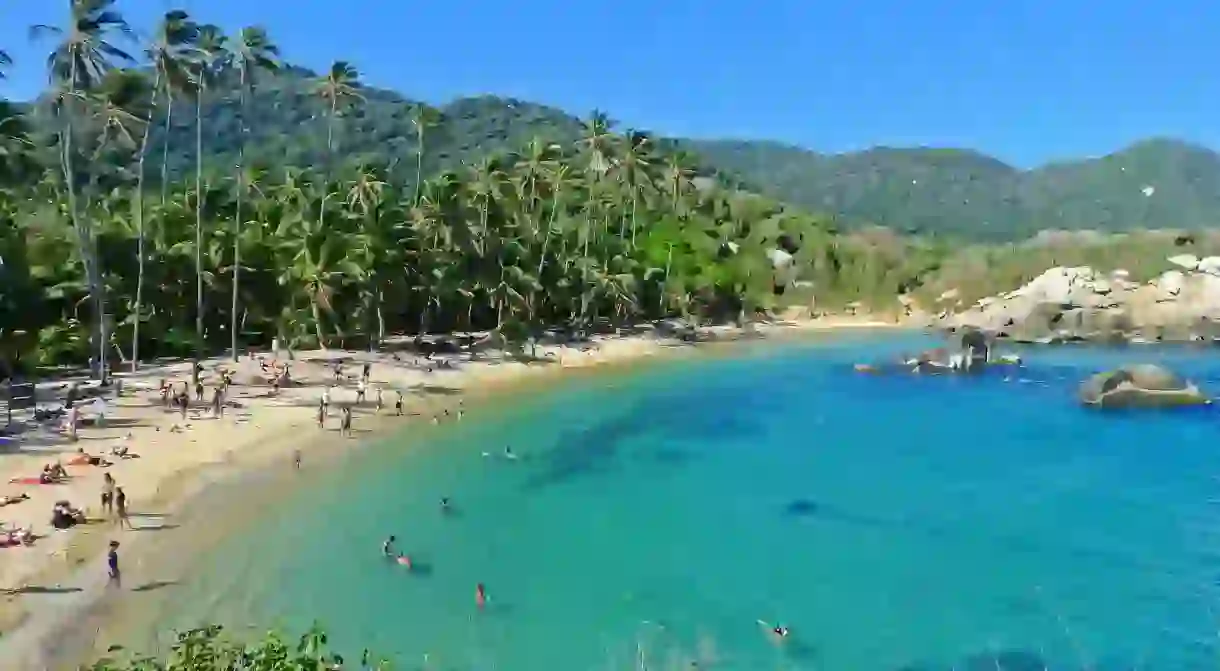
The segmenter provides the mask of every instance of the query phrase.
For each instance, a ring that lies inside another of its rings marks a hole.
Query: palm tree
[[[236,209],[233,225],[233,275],[230,322],[231,351],[234,362],[238,361],[239,305],[239,295],[241,260],[241,231],[244,199],[246,195],[245,169],[245,150],[248,131],[245,117],[247,98],[260,72],[273,72],[279,69],[279,51],[277,46],[271,42],[265,30],[258,26],[243,28],[231,45],[230,62],[238,72],[239,88],[239,114],[240,134],[238,147]]]
[[[195,314],[196,360],[201,359],[204,340],[203,326],[204,314],[203,269],[202,265],[203,245],[202,241],[204,188],[203,177],[203,107],[209,86],[216,78],[225,53],[224,46],[225,38],[219,27],[210,24],[198,26],[197,55],[191,65],[195,88],[195,125],[196,137],[195,156],[196,160],[195,173],[195,238],[196,310]],[[198,383],[198,360],[193,369],[193,385]]]
[[[331,66],[328,72],[315,83],[314,91],[329,105],[329,113],[327,117],[327,168],[330,169],[334,151],[334,127],[340,105],[355,100],[361,100],[359,74],[355,67],[345,61],[336,61]]]
[[[414,190],[413,207],[418,207],[421,192],[423,160],[425,145],[425,133],[427,129],[436,125],[441,119],[440,113],[435,108],[423,103],[419,103],[412,110],[412,123],[415,128],[417,137],[417,166]]]
[[[334,127],[340,104],[345,104],[353,100],[362,100],[358,71],[350,63],[343,61],[335,61],[325,76],[321,77],[315,84],[314,92],[329,104],[329,113],[327,117],[327,155],[325,165],[325,175],[328,183],[333,169],[334,143]],[[323,197],[318,210],[318,226],[324,225],[327,198]],[[319,343],[320,347],[325,345]]]
[[[32,37],[50,35],[60,39],[47,59],[49,78],[56,90],[54,112],[59,123],[57,131],[60,167],[68,200],[68,214],[74,228],[95,312],[95,375],[104,382],[108,373],[106,365],[108,350],[102,276],[96,251],[96,242],[90,223],[81,216],[77,190],[78,177],[74,157],[74,119],[80,108],[80,94],[96,85],[116,63],[130,63],[134,58],[109,41],[112,35],[131,36],[130,28],[119,12],[114,9],[114,0],[69,0],[69,19],[67,27],[36,25],[31,28]]]
[[[193,47],[198,38],[198,27],[183,10],[175,10],[165,13],[152,41],[145,53],[153,67],[154,77],[152,96],[154,104],[149,105],[139,150],[137,182],[134,205],[137,233],[138,272],[134,304],[131,366],[133,371],[138,367],[140,330],[146,257],[145,246],[145,210],[144,203],[145,167],[155,101],[162,96],[167,100],[165,153],[168,151],[168,131],[174,91],[184,91],[189,85],[187,59],[193,55]],[[168,162],[163,155],[162,168],[162,194],[168,185]]]

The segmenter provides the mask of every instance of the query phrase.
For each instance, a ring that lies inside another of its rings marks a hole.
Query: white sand
[[[398,420],[371,422],[377,388],[383,389],[384,415],[393,415],[396,390],[404,391],[405,412],[427,421],[459,402],[453,391],[472,391],[566,369],[632,361],[685,348],[652,336],[596,338],[588,347],[541,345],[536,354],[544,363],[520,363],[489,353],[469,362],[464,355],[439,355],[434,359],[451,359],[453,368],[441,368],[412,353],[391,354],[332,350],[296,353],[290,369],[298,384],[272,395],[255,360],[212,359],[204,362],[208,402],[220,368],[237,371],[228,398],[230,405],[221,419],[212,418],[209,403],[195,403],[184,422],[177,410],[163,409],[157,387],[162,377],[181,386],[190,376],[190,362],[164,367],[146,367],[137,374],[123,374],[123,397],[112,403],[106,426],[81,428],[79,443],[38,435],[23,440],[15,453],[0,455],[0,495],[29,494],[29,500],[0,508],[0,521],[6,527],[31,527],[40,538],[30,547],[0,548],[0,588],[7,590],[0,603],[0,656],[6,668],[44,668],[42,654],[48,639],[74,619],[83,617],[106,591],[104,550],[108,540],[120,540],[122,556],[129,556],[141,544],[156,544],[158,533],[152,533],[185,498],[226,473],[281,461],[289,468],[294,450],[302,449],[307,461],[311,450],[338,439],[338,413],[333,409],[325,432],[316,426],[317,403],[323,391],[335,378],[329,361],[343,360],[346,379],[331,392],[332,404],[354,403],[362,362],[373,364],[367,402],[355,411],[355,425],[395,426]],[[67,466],[72,479],[60,485],[8,485],[11,478],[37,476],[44,464],[71,457],[78,447],[114,462],[111,467]],[[100,495],[103,472],[109,472],[126,492],[134,530],[124,530],[101,518]],[[842,317],[752,328],[764,336],[781,331],[893,327],[895,322]],[[54,531],[49,524],[52,505],[62,499],[87,510],[91,523],[66,531]],[[108,455],[112,446],[125,445],[140,458],[122,459]],[[738,334],[734,328],[711,329],[721,337]],[[445,394],[430,393],[444,386]]]

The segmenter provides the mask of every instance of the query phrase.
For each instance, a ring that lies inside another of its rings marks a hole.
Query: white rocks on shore
[[[1220,261],[1220,257],[1197,258],[1191,255],[1178,255],[1167,260],[1180,269],[1169,270],[1145,284],[1132,282],[1127,271],[1121,269],[1106,273],[1087,267],[1053,267],[1018,289],[980,300],[966,310],[945,316],[940,322],[947,327],[969,326],[1031,339],[1062,338],[1071,339],[1109,337],[1118,334],[1180,340],[1220,337]]]

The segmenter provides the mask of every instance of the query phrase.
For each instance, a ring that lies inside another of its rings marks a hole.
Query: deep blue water
[[[1219,414],[1208,411],[1105,415],[1076,406],[1074,388],[1087,374],[1123,361],[1161,361],[1214,389],[1220,389],[1220,354],[1207,350],[1061,348],[1028,351],[1026,369],[972,378],[859,375],[851,365],[919,346],[911,337],[844,335],[819,343],[744,345],[729,354],[671,361],[637,372],[574,380],[474,409],[464,422],[410,438],[387,441],[270,512],[258,532],[234,537],[202,558],[193,579],[177,591],[159,626],[191,624],[201,618],[301,629],[317,618],[351,654],[365,647],[396,658],[400,668],[546,670],[632,669],[644,653],[650,667],[732,669],[810,668],[840,670],[951,669],[1013,669],[1215,669],[1220,545],[1216,541],[1220,467]],[[385,535],[394,533],[424,569],[412,574],[378,556]],[[759,620],[787,623],[794,636],[778,647],[763,634]],[[474,587],[485,582],[492,602],[482,614],[474,606]],[[451,496],[458,514],[441,515],[437,501]],[[508,444],[521,459],[496,458]]]

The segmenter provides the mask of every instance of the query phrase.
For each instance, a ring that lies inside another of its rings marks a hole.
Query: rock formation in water
[[[1178,255],[1167,260],[1181,269],[1170,270],[1146,283],[1132,282],[1124,269],[1103,273],[1088,267],[1054,267],[1017,290],[982,299],[961,313],[941,315],[940,324],[951,329],[973,327],[998,336],[1025,342],[1048,343],[1085,340],[1131,342],[1220,340],[1220,257],[1197,258],[1190,255]]]
[[[1196,386],[1168,370],[1156,365],[1143,364],[1122,367],[1115,370],[1096,374],[1082,383],[1078,391],[1079,400],[1086,405],[1103,408],[1154,408],[1204,405],[1211,402]]]

